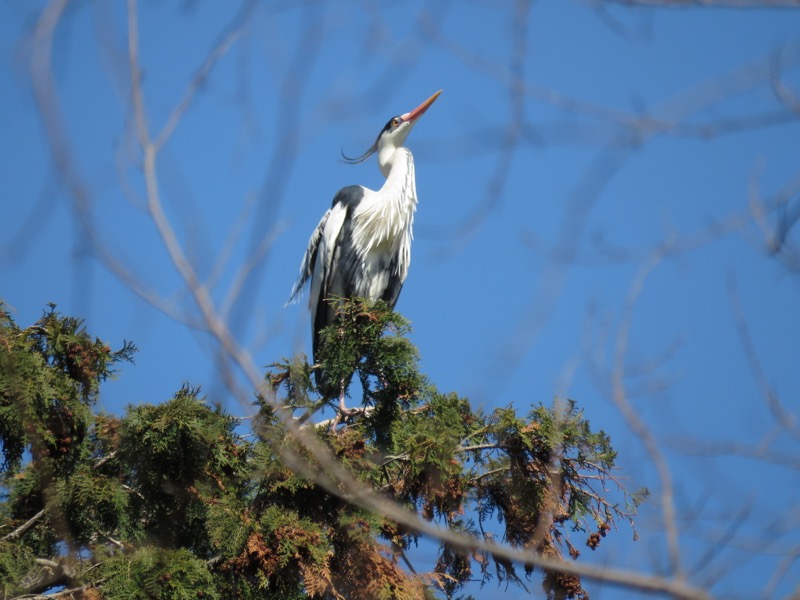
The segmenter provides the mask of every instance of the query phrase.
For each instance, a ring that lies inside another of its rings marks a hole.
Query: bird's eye
[[[392,127],[398,127],[400,124],[400,119],[396,117],[391,121]]]

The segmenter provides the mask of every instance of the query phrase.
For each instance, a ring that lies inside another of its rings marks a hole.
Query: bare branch
[[[738,296],[735,279],[735,275],[731,272],[728,278],[728,291],[740,340],[752,372],[761,390],[763,399],[778,423],[796,439],[800,441],[800,428],[798,422],[797,415],[787,411],[783,405],[777,393],[769,383],[763,370],[752,340],[746,318]]]
[[[616,4],[630,7],[637,6],[674,9],[703,7],[704,8],[743,9],[777,9],[800,8],[799,0],[602,0],[609,4]]]
[[[672,475],[667,461],[650,429],[631,406],[627,396],[624,379],[625,375],[625,357],[627,353],[634,310],[648,276],[661,262],[663,252],[656,252],[651,259],[641,267],[632,281],[625,301],[623,314],[617,334],[614,356],[614,367],[612,373],[612,383],[613,401],[630,428],[641,442],[657,470],[661,486],[661,507],[666,533],[671,572],[680,580],[684,577],[681,560]]]
[[[17,596],[11,600],[55,600],[61,598],[69,598],[69,599],[86,597],[83,595],[90,586],[86,585],[62,590],[48,594],[24,594],[20,596]]]
[[[762,598],[766,600],[773,597],[780,582],[787,574],[792,567],[800,558],[800,546],[795,546],[791,551],[787,552],[763,590]],[[797,591],[789,597],[792,598],[798,598],[800,591]]]
[[[27,521],[11,532],[0,538],[0,542],[10,541],[18,538],[25,534],[29,530],[45,515],[46,511],[42,509]]]
[[[243,34],[244,27],[240,27],[227,33],[224,38],[206,57],[203,63],[194,75],[179,104],[173,109],[163,127],[156,137],[153,143],[157,151],[161,149],[176,129],[180,120],[189,108],[195,95],[205,82],[216,64],[230,49]],[[256,3],[250,1],[247,5],[250,11]],[[130,3],[129,5],[129,17],[130,15]]]

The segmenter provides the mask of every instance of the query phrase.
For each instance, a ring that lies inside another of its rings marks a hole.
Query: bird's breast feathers
[[[413,215],[416,204],[416,198],[386,197],[388,195],[366,190],[362,202],[354,209],[353,220],[353,235],[355,247],[365,253],[391,254],[397,252],[404,237],[411,235],[410,229],[413,222]]]

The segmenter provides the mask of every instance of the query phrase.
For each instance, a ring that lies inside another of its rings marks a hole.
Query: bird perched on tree
[[[311,236],[300,266],[299,277],[291,292],[290,303],[297,300],[307,282],[311,281],[309,304],[311,315],[314,361],[318,358],[321,331],[336,320],[336,307],[330,298],[364,298],[372,302],[382,300],[393,309],[409,269],[413,218],[417,203],[413,155],[403,144],[417,121],[440,95],[441,89],[411,112],[393,117],[387,122],[370,148],[357,158],[343,157],[351,164],[361,163],[377,153],[379,167],[386,180],[381,189],[376,191],[357,185],[345,187],[336,194],[331,207],[324,215]],[[317,370],[316,377],[319,385],[321,377]]]

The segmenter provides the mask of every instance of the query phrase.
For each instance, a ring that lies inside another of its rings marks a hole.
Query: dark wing
[[[352,277],[359,263],[358,257],[352,246],[352,220],[353,208],[360,202],[364,195],[364,187],[353,185],[339,191],[333,200],[333,204],[317,228],[311,238],[317,237],[316,248],[310,261],[311,293],[309,297],[309,307],[311,315],[314,360],[316,361],[319,344],[319,332],[332,324],[336,317],[336,308],[327,300],[332,296],[349,299],[353,290]]]
[[[387,304],[390,309],[394,309],[402,288],[405,279],[400,275],[398,265],[399,257],[395,256],[392,260],[389,267],[389,271],[391,274],[387,286],[381,298]]]

